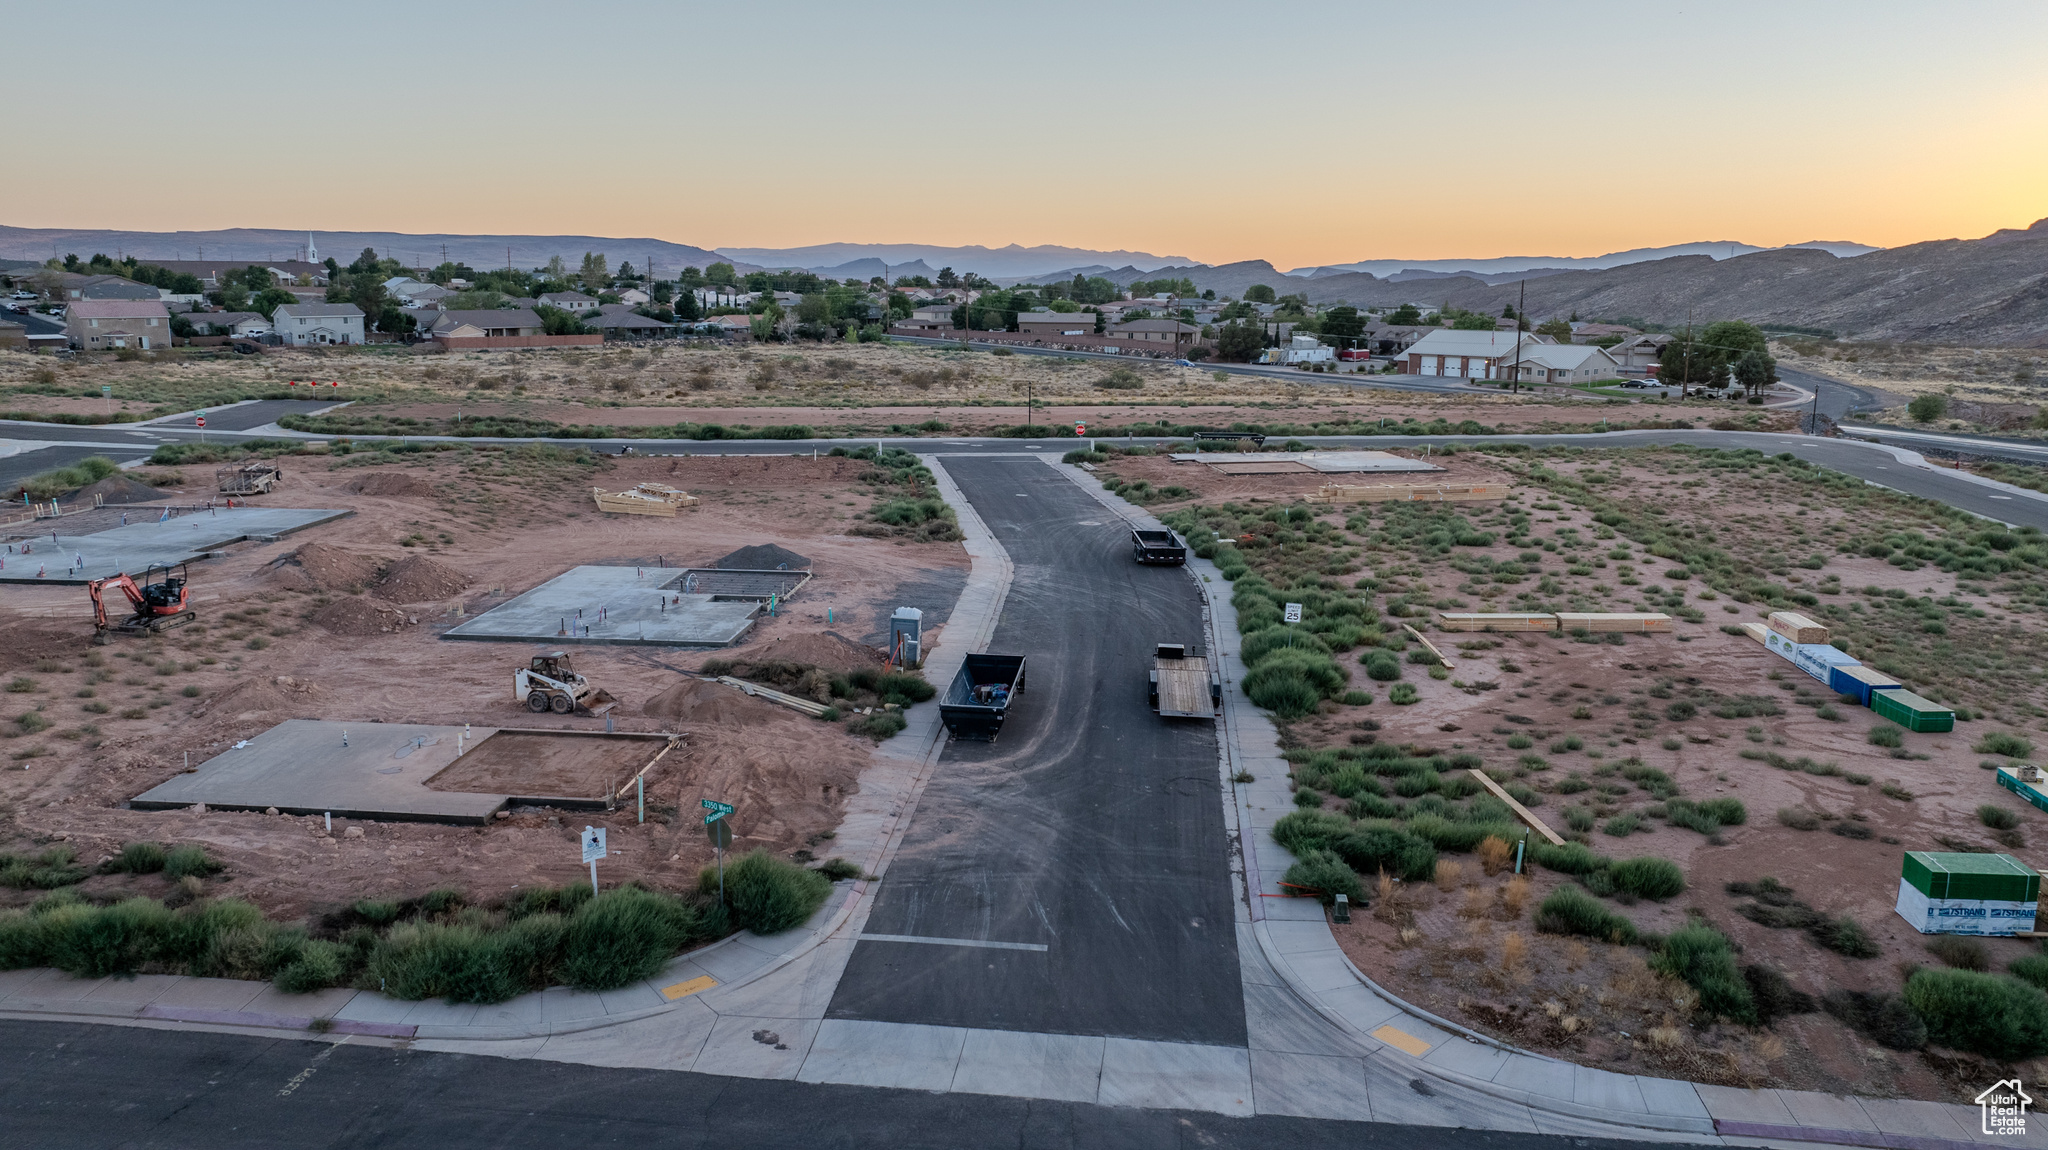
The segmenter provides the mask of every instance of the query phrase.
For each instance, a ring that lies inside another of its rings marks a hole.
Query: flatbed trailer
[[[1162,717],[1215,719],[1221,700],[1220,675],[1205,656],[1188,654],[1183,644],[1160,644],[1156,647],[1153,669],[1149,672],[1148,703]]]

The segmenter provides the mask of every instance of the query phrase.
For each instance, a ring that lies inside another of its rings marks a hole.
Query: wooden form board
[[[1210,679],[1206,658],[1202,656],[1186,656],[1179,659],[1155,658],[1155,667],[1158,677],[1158,713],[1163,717],[1213,718],[1217,712],[1210,691]]]
[[[1412,625],[1403,624],[1404,629],[1434,655],[1446,670],[1454,669],[1454,663]]]
[[[1764,624],[1751,622],[1741,624],[1744,633],[1758,643],[1763,644],[1767,643],[1769,630]]]
[[[696,498],[680,490],[660,484],[645,483],[626,491],[611,493],[593,487],[593,498],[600,510],[605,512],[666,517],[674,517],[680,507],[696,504]]]
[[[1489,789],[1493,794],[1507,804],[1515,813],[1552,844],[1559,846],[1565,845],[1565,840],[1550,828],[1545,823],[1512,797],[1480,769],[1470,769],[1470,773]]]
[[[1510,489],[1508,484],[1411,484],[1381,485],[1325,484],[1308,501],[1318,503],[1361,503],[1418,501],[1437,502],[1478,501],[1503,499]]]
[[[1549,632],[1557,629],[1556,616],[1547,613],[1439,613],[1437,623],[1441,630],[1452,632],[1474,632],[1485,631],[1508,632]]]
[[[1556,616],[1560,630],[1583,628],[1593,633],[1616,632],[1642,632],[1661,633],[1670,631],[1671,616],[1660,613],[1560,613]]]

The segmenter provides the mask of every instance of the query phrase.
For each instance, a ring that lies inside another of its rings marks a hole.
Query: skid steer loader
[[[574,671],[567,655],[561,651],[532,657],[529,667],[515,671],[515,698],[522,701],[530,712],[565,714],[579,712],[592,715],[604,715],[618,706],[618,701],[602,689],[593,687],[586,678]]]

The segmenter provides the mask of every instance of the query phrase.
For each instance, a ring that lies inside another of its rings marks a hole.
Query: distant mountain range
[[[873,271],[858,277],[883,273],[881,265],[886,264],[891,281],[899,274],[932,274],[906,271],[897,268],[919,260],[930,268],[952,267],[958,273],[974,272],[993,280],[1012,280],[1041,275],[1081,265],[1113,265],[1122,263],[1144,268],[1192,262],[1185,257],[1161,257],[1142,252],[1122,251],[1109,252],[1050,245],[1027,247],[1014,244],[996,249],[981,246],[949,247],[914,244],[835,243],[787,249],[728,247],[718,249],[727,256],[769,268],[803,269],[849,279],[852,273],[840,274],[840,268],[873,267]]]
[[[1772,249],[1731,241],[1713,241],[1626,250],[1593,257],[1504,257],[1456,260],[1412,260],[1382,259],[1293,270],[1288,275],[1313,277],[1362,271],[1383,279],[1399,279],[1408,274],[1419,272],[1460,274],[1496,280],[1515,273],[1544,272],[1609,268],[1688,255],[1704,255],[1718,260]],[[1852,257],[1880,250],[1869,245],[1843,241],[1809,241],[1784,247],[1822,250],[1839,257]]]
[[[686,266],[703,267],[726,258],[706,249],[650,238],[618,238],[571,235],[548,236],[423,234],[384,232],[339,232],[314,230],[311,235],[320,256],[350,263],[367,247],[410,266],[434,266],[445,258],[482,270],[509,266],[525,269],[545,266],[551,257],[559,256],[574,270],[585,252],[603,253],[614,270],[625,260],[642,270],[651,259],[657,274],[672,275]],[[88,229],[29,229],[0,225],[0,258],[41,261],[74,253],[84,259],[97,252],[112,256],[133,255],[142,260],[197,259],[272,261],[303,257],[308,235],[307,231],[270,229],[158,232]]]

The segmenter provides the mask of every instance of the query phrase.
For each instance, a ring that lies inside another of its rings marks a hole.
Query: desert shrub
[[[1530,840],[1528,856],[1536,863],[1551,870],[1574,875],[1583,875],[1605,867],[1609,862],[1582,844],[1574,843],[1558,846]]]
[[[1334,811],[1308,810],[1297,810],[1277,820],[1271,832],[1277,843],[1298,857],[1303,857],[1314,851],[1331,847],[1334,842],[1354,829],[1352,820]]]
[[[2006,732],[1988,732],[1971,747],[1976,753],[2006,756],[2010,758],[2023,759],[2031,756],[2034,748],[2030,740],[2018,734]]]
[[[1753,1024],[1757,1019],[1756,1004],[1747,982],[1737,968],[1732,947],[1726,936],[1696,918],[1666,937],[1661,950],[1650,962],[1653,969],[1686,982],[1699,992],[1701,1009],[1742,1023]]]
[[[1843,915],[1831,920],[1813,924],[1809,929],[1809,935],[1818,945],[1851,958],[1866,959],[1878,957],[1882,952],[1863,926],[1853,918]]]
[[[1434,876],[1437,852],[1436,847],[1428,841],[1400,830],[1389,828],[1359,828],[1337,839],[1330,848],[1355,870],[1367,874],[1383,871],[1405,881],[1427,881]]]
[[[104,873],[152,874],[164,870],[168,854],[161,845],[151,842],[132,842],[124,845],[120,852],[100,867]]]
[[[176,879],[188,876],[199,877],[208,877],[224,869],[220,863],[208,856],[204,848],[194,844],[186,844],[171,849],[165,857],[163,872],[168,878]]]
[[[2010,809],[1992,804],[1984,804],[1977,807],[1977,814],[1981,823],[1986,827],[1996,830],[2010,830],[2016,828],[2020,821],[2018,814]]]
[[[1867,840],[1874,837],[1874,832],[1866,825],[1860,822],[1845,819],[1832,823],[1829,828],[1830,833],[1854,840]]]
[[[2037,987],[2048,989],[2048,954],[2036,953],[2027,955],[2013,961],[2008,968],[2011,974]]]
[[[1320,808],[1323,803],[1323,797],[1321,793],[1309,787],[1304,786],[1297,789],[1293,797],[1294,806],[1304,809],[1313,809]]]
[[[1438,850],[1462,853],[1475,851],[1485,839],[1508,836],[1515,833],[1515,828],[1504,821],[1483,822],[1467,821],[1455,821],[1436,814],[1421,814],[1408,818],[1403,828],[1406,833],[1426,841]]]
[[[758,849],[726,866],[725,891],[734,926],[770,936],[800,925],[815,912],[829,894],[831,884],[824,877]],[[717,890],[715,870],[707,867],[700,878],[700,888],[708,894]]]
[[[1603,832],[1613,837],[1627,837],[1642,828],[1642,818],[1634,812],[1628,812],[1609,819],[1603,828]]]
[[[1364,654],[1360,661],[1370,679],[1383,682],[1392,682],[1400,679],[1402,674],[1400,662],[1394,654],[1384,648],[1373,648]]]
[[[1345,683],[1345,672],[1326,655],[1299,649],[1274,651],[1243,677],[1243,689],[1253,702],[1283,718],[1295,718],[1309,713],[1323,698],[1341,691]]]
[[[1612,910],[1578,886],[1564,885],[1556,888],[1539,906],[1535,920],[1536,928],[1546,933],[1583,936],[1616,943],[1633,943],[1637,936],[1636,928],[1630,920]]]
[[[1928,1039],[1934,1043],[2006,1061],[2027,1058],[2048,1052],[2048,995],[2038,988],[2014,978],[1966,970],[1922,968],[1907,980],[1903,994],[1906,1002],[1925,1024]]]
[[[1606,869],[1617,890],[1640,897],[1658,900],[1667,899],[1683,891],[1685,887],[1683,872],[1677,864],[1661,857],[1644,856],[1615,862]]]
[[[468,1002],[499,1002],[515,996],[523,989],[510,984],[482,952],[486,945],[483,932],[473,925],[409,921],[395,926],[371,949],[365,973],[386,993],[397,998],[411,1000],[439,997]]]
[[[1314,851],[1292,864],[1283,877],[1283,882],[1295,887],[1308,888],[1326,905],[1334,903],[1336,894],[1344,894],[1353,905],[1361,904],[1363,891],[1356,872],[1334,852],[1327,850]]]
[[[1919,1049],[1926,1044],[1928,1033],[1926,1025],[1901,995],[1888,992],[1867,992],[1838,990],[1827,993],[1822,1000],[1823,1009],[1829,1014],[1871,1040],[1893,1050],[1909,1051]]]
[[[1866,736],[1868,744],[1888,748],[1897,748],[1903,745],[1903,729],[1889,724],[1873,727]]]
[[[0,853],[0,886],[33,890],[52,890],[82,882],[89,872],[75,864],[75,854],[70,847],[60,844],[49,848],[32,857]]]
[[[907,728],[907,718],[899,711],[878,710],[869,714],[860,716],[848,723],[846,729],[853,734],[870,738],[877,742],[884,741]]]
[[[1955,935],[1938,935],[1926,944],[1926,949],[1952,968],[1980,972],[1988,970],[1990,965],[1989,955],[1981,939]]]
[[[1817,830],[1821,822],[1815,813],[1802,807],[1779,808],[1777,819],[1783,825],[1789,828],[1804,831]]]
[[[705,918],[696,907],[672,896],[630,886],[611,889],[589,900],[557,928],[553,915],[538,915],[516,921],[513,927],[537,924],[527,944],[535,949],[546,943],[550,930],[560,929],[560,980],[579,989],[594,991],[615,989],[652,976],[667,960],[700,933]],[[773,916],[795,912],[800,923],[822,900],[831,883],[822,877],[756,850],[727,868],[727,895],[739,920],[740,891],[746,892],[749,921],[781,921]],[[785,874],[799,875],[804,888],[817,896],[805,907],[793,891],[789,904],[776,902]],[[766,859],[775,865],[765,877],[755,859]],[[764,896],[763,887],[775,888]]]
[[[1317,654],[1328,654],[1330,649],[1323,639],[1312,632],[1295,627],[1276,626],[1263,629],[1244,636],[1241,647],[1241,657],[1247,667],[1254,667],[1267,656],[1277,651],[1289,649],[1305,650]]]
[[[1722,825],[1739,825],[1747,820],[1746,808],[1738,799],[1725,797],[1698,802],[1679,798],[1669,799],[1665,804],[1666,818],[1672,825],[1685,827],[1703,834],[1714,834]]]
[[[1388,702],[1397,705],[1409,705],[1419,702],[1420,698],[1418,689],[1411,683],[1401,682],[1393,685],[1388,692]]]
[[[337,985],[346,977],[348,968],[347,953],[339,944],[321,940],[310,940],[301,948],[297,958],[279,970],[272,982],[282,992],[288,994],[304,994]]]
[[[95,907],[82,903],[72,903],[43,914],[47,963],[79,978],[98,978],[135,973],[141,966],[157,957],[171,933],[172,912],[154,899],[132,898],[108,907]]]
[[[861,878],[863,873],[859,866],[843,858],[833,858],[819,865],[815,870],[830,881],[836,881]]]
[[[355,915],[371,925],[378,926],[388,925],[396,920],[400,912],[400,906],[395,902],[384,900],[366,900],[358,900],[352,908]],[[523,897],[528,892],[521,892]]]
[[[1810,995],[1793,987],[1784,974],[1775,968],[1761,964],[1753,964],[1742,967],[1741,971],[1754,1003],[1759,1023],[1767,1025],[1779,1017],[1816,1012],[1820,1004]]]

